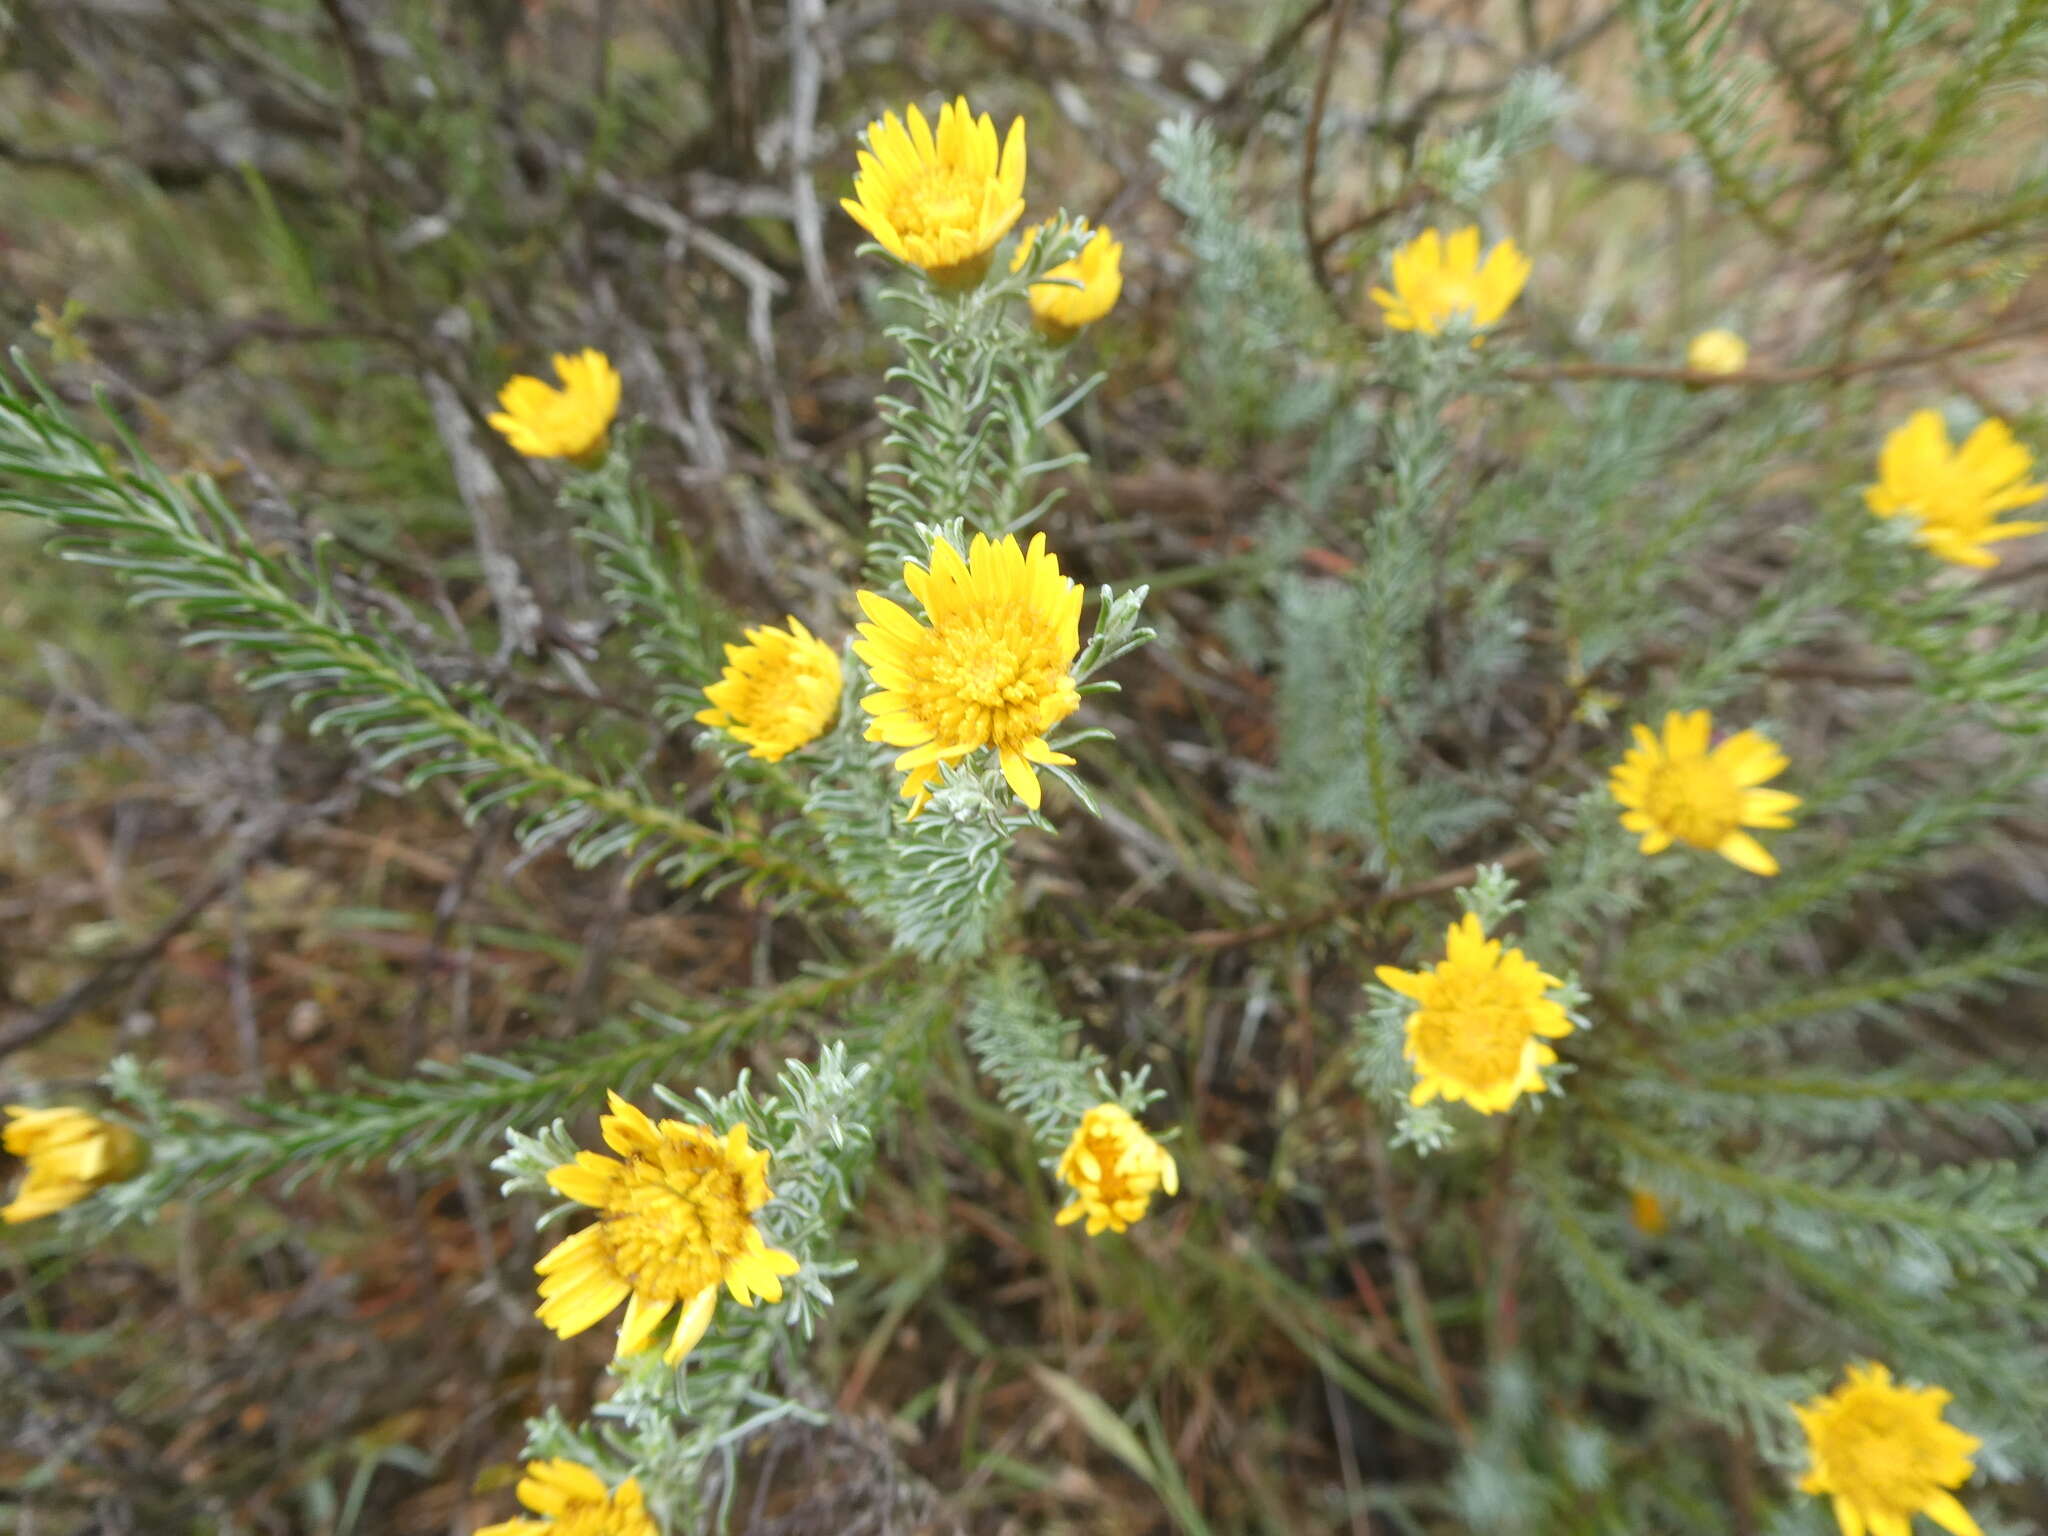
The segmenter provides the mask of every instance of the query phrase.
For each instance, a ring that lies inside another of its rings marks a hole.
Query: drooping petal
[[[663,1355],[664,1362],[673,1365],[685,1358],[707,1332],[715,1310],[718,1297],[717,1287],[712,1285],[690,1299],[679,1316],[674,1335]]]
[[[644,1349],[654,1334],[676,1305],[675,1299],[648,1299],[636,1293],[629,1299],[618,1337],[618,1354],[625,1355],[637,1353]]]

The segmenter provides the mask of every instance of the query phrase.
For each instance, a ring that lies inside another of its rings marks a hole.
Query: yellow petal
[[[1004,776],[1011,789],[1026,806],[1033,810],[1040,809],[1042,802],[1042,789],[1035,770],[1020,752],[1004,751],[998,755]]]
[[[663,1354],[664,1362],[672,1365],[682,1360],[702,1338],[708,1329],[716,1307],[718,1292],[716,1285],[706,1288],[687,1303],[679,1317],[673,1339]]]
[[[1776,859],[1755,839],[1740,830],[1727,834],[1716,846],[1715,851],[1739,867],[1751,873],[1766,877],[1774,876],[1780,871]]]
[[[673,1299],[649,1300],[636,1292],[628,1301],[626,1313],[620,1328],[617,1349],[621,1356],[640,1352],[676,1305]]]
[[[1922,1511],[1932,1520],[1953,1536],[1983,1536],[1981,1529],[1963,1505],[1946,1491],[1938,1491],[1929,1497]]]
[[[582,1151],[573,1163],[562,1165],[550,1171],[546,1178],[549,1186],[569,1199],[585,1206],[600,1207],[605,1203],[621,1165],[599,1153]]]
[[[600,1502],[608,1496],[605,1484],[591,1469],[565,1459],[550,1459],[529,1464],[518,1485],[517,1494],[522,1504],[535,1513],[551,1516],[560,1516],[574,1503]]]

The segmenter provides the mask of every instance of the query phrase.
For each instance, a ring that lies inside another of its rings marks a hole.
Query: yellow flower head
[[[788,618],[788,631],[764,626],[745,631],[745,646],[726,645],[721,680],[704,690],[711,707],[696,714],[696,722],[722,730],[749,748],[749,756],[775,762],[818,737],[830,725],[837,708],[843,677],[838,652],[812,635],[795,617]]]
[[[1060,572],[1040,533],[1025,551],[1013,535],[996,542],[977,534],[965,561],[943,538],[934,544],[929,568],[906,563],[903,579],[927,615],[924,625],[891,599],[863,590],[857,597],[870,622],[859,626],[854,650],[868,665],[878,690],[861,701],[872,719],[866,738],[905,749],[894,765],[907,774],[902,794],[922,810],[942,763],[957,762],[983,747],[994,748],[1011,789],[1034,811],[1041,805],[1041,787],[1033,764],[1070,766],[1075,760],[1050,748],[1045,733],[1080,706],[1072,669],[1078,654],[1082,589]]]
[[[617,1349],[621,1355],[641,1352],[673,1309],[683,1307],[664,1361],[681,1361],[708,1328],[721,1283],[739,1305],[751,1307],[757,1296],[776,1303],[783,1293],[780,1277],[798,1272],[796,1258],[768,1247],[750,1215],[771,1198],[766,1179],[769,1152],[749,1150],[747,1127],[737,1124],[723,1138],[703,1127],[674,1120],[654,1121],[613,1092],[601,1124],[604,1139],[621,1160],[588,1150],[548,1174],[549,1185],[565,1197],[602,1213],[599,1222],[565,1239],[539,1261],[540,1320],[564,1339],[582,1333],[626,1301]]]
[[[1392,259],[1393,292],[1375,286],[1369,296],[1381,307],[1385,324],[1391,329],[1437,335],[1455,321],[1481,332],[1497,324],[1521,292],[1530,272],[1530,263],[1511,239],[1500,242],[1480,261],[1480,230],[1471,226],[1445,237],[1433,226],[1396,251]]]
[[[841,199],[843,209],[895,258],[920,268],[941,287],[970,287],[981,281],[991,252],[1021,217],[1026,169],[1025,125],[1022,117],[1013,120],[999,155],[993,119],[986,113],[975,119],[964,97],[941,107],[935,134],[916,104],[906,108],[907,126],[892,113],[869,125],[851,199]]]
[[[132,1131],[73,1107],[39,1109],[7,1105],[9,1121],[4,1130],[4,1150],[28,1163],[27,1175],[16,1197],[0,1210],[0,1222],[18,1224],[66,1209],[105,1185],[126,1180],[140,1170],[145,1160],[145,1146]]]
[[[1687,353],[1687,367],[1693,372],[1720,375],[1739,373],[1747,366],[1749,350],[1746,340],[1732,330],[1717,328],[1699,332],[1690,342]]]
[[[592,459],[601,453],[621,397],[621,378],[603,353],[588,347],[576,355],[559,354],[552,358],[560,389],[530,375],[514,375],[499,392],[501,411],[488,416],[489,422],[519,454],[532,458]]]
[[[1913,1515],[1921,1512],[1954,1536],[1981,1536],[1980,1529],[1962,1504],[1947,1491],[1968,1481],[1979,1440],[1944,1422],[1942,1412],[1953,1395],[1941,1389],[1898,1387],[1885,1365],[1849,1366],[1845,1385],[1793,1411],[1805,1432],[1813,1468],[1799,1484],[1804,1492],[1831,1496],[1834,1512],[1844,1536],[1910,1536]]]
[[[599,1475],[578,1463],[556,1459],[528,1463],[516,1489],[519,1501],[540,1519],[519,1518],[494,1524],[477,1532],[475,1536],[661,1536],[646,1508],[637,1481],[631,1477],[609,1492]]]
[[[1106,317],[1119,299],[1122,286],[1121,261],[1123,247],[1106,228],[1096,227],[1076,257],[1053,266],[1029,290],[1029,301],[1037,328],[1054,342],[1071,340],[1082,328]],[[1041,232],[1051,232],[1054,226],[1051,220],[1024,230],[1010,270],[1021,271]],[[1085,220],[1076,227],[1087,232]]]
[[[1120,1234],[1146,1214],[1153,1194],[1162,1188],[1168,1196],[1178,1193],[1178,1173],[1175,1161],[1124,1108],[1109,1102],[1087,1110],[1057,1165],[1056,1177],[1075,1191],[1073,1199],[1055,1215],[1061,1227],[1086,1218],[1086,1231],[1091,1237],[1106,1229]]]
[[[1999,562],[1984,546],[2048,529],[2048,521],[1997,522],[1998,514],[2048,500],[2048,486],[2029,479],[2034,459],[2001,419],[1991,418],[1979,424],[1958,450],[1952,447],[1943,418],[1934,410],[1920,410],[1886,437],[1879,460],[1879,482],[1865,489],[1866,506],[1879,517],[1905,516],[1916,521],[1915,540],[1946,561],[1978,568],[1991,568]]]
[[[1631,1189],[1631,1220],[1639,1232],[1652,1239],[1663,1236],[1669,1228],[1669,1213],[1665,1204],[1654,1192],[1642,1187]]]
[[[1610,792],[1623,808],[1622,827],[1641,835],[1641,852],[1654,855],[1677,841],[1719,853],[1740,868],[1764,877],[1777,874],[1779,866],[1772,855],[1742,828],[1783,829],[1794,825],[1787,813],[1802,803],[1796,795],[1756,787],[1776,777],[1788,764],[1777,745],[1753,730],[1743,730],[1710,750],[1711,714],[1701,711],[1668,713],[1661,740],[1644,725],[1634,726],[1636,743],[1610,775]]]
[[[1414,973],[1383,965],[1375,970],[1379,981],[1418,1004],[1407,1020],[1405,1053],[1417,1076],[1409,1099],[1418,1107],[1440,1096],[1449,1102],[1464,1101],[1483,1114],[1507,1111],[1523,1093],[1542,1093],[1546,1086],[1539,1069],[1559,1060],[1545,1039],[1563,1037],[1575,1028],[1563,1007],[1545,994],[1561,984],[1517,950],[1487,939],[1478,916],[1468,913],[1446,933],[1446,958],[1429,971]]]

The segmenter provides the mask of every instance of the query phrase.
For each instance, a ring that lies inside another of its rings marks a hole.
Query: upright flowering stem
[[[1396,1283],[1397,1300],[1404,1325],[1428,1386],[1462,1442],[1469,1446],[1474,1440],[1473,1429],[1459,1397],[1406,1224],[1385,1136],[1369,1120],[1360,1137],[1371,1171]]]
[[[1397,877],[1412,857],[1412,835],[1401,809],[1406,789],[1401,773],[1402,721],[1418,681],[1405,661],[1430,610],[1432,559],[1425,521],[1450,462],[1453,441],[1441,418],[1465,369],[1464,349],[1431,347],[1409,356],[1414,370],[1399,380],[1412,390],[1398,404],[1386,437],[1390,462],[1390,483],[1359,531],[1367,554],[1353,580],[1361,613],[1360,642],[1353,661],[1359,670],[1357,737],[1365,771],[1368,816],[1385,874]]]

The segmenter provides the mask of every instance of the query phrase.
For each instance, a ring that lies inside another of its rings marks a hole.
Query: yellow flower
[[[674,1308],[683,1308],[663,1360],[680,1361],[708,1329],[721,1283],[741,1306],[752,1307],[757,1296],[776,1303],[783,1293],[780,1277],[798,1272],[796,1258],[768,1247],[750,1215],[771,1198],[766,1181],[768,1150],[750,1151],[746,1126],[737,1124],[723,1138],[703,1127],[674,1120],[654,1121],[613,1092],[601,1123],[604,1140],[624,1161],[587,1150],[549,1173],[548,1184],[567,1198],[601,1212],[600,1222],[565,1239],[539,1261],[540,1320],[564,1339],[582,1333],[626,1301],[618,1343],[620,1355],[642,1351]]]
[[[659,1530],[647,1511],[637,1481],[631,1477],[610,1492],[596,1473],[578,1463],[556,1459],[528,1463],[517,1487],[519,1502],[542,1519],[520,1518],[494,1524],[477,1532],[475,1536],[659,1536]]]
[[[1029,290],[1029,301],[1037,328],[1054,342],[1071,340],[1082,328],[1104,318],[1119,300],[1122,286],[1121,261],[1123,247],[1106,228],[1096,227],[1076,257],[1053,266]],[[1051,221],[1025,229],[1010,270],[1021,271],[1041,232],[1050,233],[1054,227]],[[1088,228],[1084,220],[1076,227],[1085,233]]]
[[[1953,1395],[1943,1389],[1897,1387],[1885,1365],[1849,1366],[1846,1385],[1794,1410],[1807,1438],[1813,1468],[1799,1485],[1807,1493],[1830,1495],[1842,1536],[1910,1536],[1913,1515],[1921,1512],[1954,1536],[1982,1536],[1978,1525],[1948,1489],[1960,1486],[1973,1474],[1972,1456],[1981,1441],[1944,1422],[1941,1412]]]
[[[1455,321],[1479,331],[1497,324],[1521,292],[1530,271],[1530,263],[1510,238],[1493,247],[1481,264],[1479,229],[1469,226],[1445,238],[1436,227],[1428,229],[1394,253],[1392,260],[1393,292],[1375,286],[1369,294],[1384,312],[1384,322],[1391,329],[1437,335]]]
[[[126,1180],[139,1171],[145,1160],[145,1146],[131,1130],[72,1107],[38,1108],[6,1106],[9,1121],[4,1130],[4,1150],[28,1163],[27,1175],[16,1197],[0,1210],[0,1222],[18,1224],[66,1209],[105,1185]]]
[[[1021,800],[1034,811],[1041,805],[1041,787],[1033,764],[1067,766],[1076,760],[1049,747],[1045,733],[1080,706],[1072,668],[1078,653],[1082,590],[1061,574],[1040,533],[1025,552],[1012,535],[996,543],[977,533],[966,561],[942,538],[934,544],[929,569],[906,563],[903,580],[927,613],[928,626],[888,598],[863,590],[857,597],[870,622],[859,626],[855,651],[868,665],[877,689],[861,701],[871,720],[866,738],[906,749],[894,765],[908,774],[902,792],[921,811],[943,763],[957,762],[985,746],[996,750],[1006,781]]]
[[[1749,351],[1747,343],[1739,334],[1727,329],[1716,328],[1700,332],[1690,342],[1687,353],[1687,367],[1694,372],[1719,375],[1738,373],[1744,370],[1748,361]]]
[[[1168,1196],[1178,1193],[1178,1173],[1175,1161],[1124,1108],[1111,1102],[1087,1110],[1057,1165],[1056,1177],[1075,1191],[1073,1199],[1055,1215],[1056,1224],[1064,1226],[1086,1218],[1086,1231],[1091,1237],[1106,1229],[1120,1234],[1146,1214],[1153,1194],[1162,1188]]]
[[[1879,517],[1905,516],[1916,520],[1915,540],[1941,558],[1975,568],[1991,568],[1999,562],[1984,546],[2048,529],[2048,521],[1996,522],[1999,513],[2040,503],[2048,496],[2048,486],[2028,479],[2034,460],[2001,419],[1983,421],[1957,451],[1952,447],[1943,418],[1934,410],[1920,410],[1887,436],[1880,454],[1878,483],[1865,488],[1866,506]]]
[[[725,645],[726,664],[720,680],[704,690],[711,707],[695,715],[696,722],[719,729],[750,748],[749,756],[775,762],[818,737],[829,726],[837,708],[843,677],[838,653],[791,616],[787,632],[766,625],[745,631],[746,646]]]
[[[1641,852],[1654,855],[1677,841],[1716,852],[1741,868],[1761,876],[1774,876],[1780,868],[1772,855],[1742,828],[1783,829],[1794,825],[1787,813],[1802,803],[1796,795],[1757,787],[1781,774],[1788,761],[1776,745],[1755,731],[1745,730],[1709,750],[1712,722],[1708,710],[1668,713],[1661,740],[1643,724],[1634,726],[1636,743],[1610,775],[1610,791],[1624,810],[1620,824],[1641,836]]]
[[[488,421],[518,453],[531,458],[593,459],[601,453],[620,400],[621,380],[604,353],[588,348],[575,355],[555,354],[553,363],[561,389],[529,375],[515,375],[499,392],[501,411],[490,415]]]
[[[1478,916],[1468,913],[1446,933],[1446,958],[1429,971],[1414,973],[1383,965],[1375,970],[1379,981],[1419,1004],[1407,1019],[1405,1057],[1413,1063],[1417,1079],[1409,1098],[1418,1107],[1440,1096],[1449,1102],[1464,1101],[1484,1115],[1507,1111],[1523,1093],[1542,1093],[1546,1086],[1539,1069],[1559,1059],[1544,1039],[1564,1037],[1575,1028],[1562,1006],[1545,994],[1562,983],[1539,968],[1518,949],[1504,950],[1500,941],[1487,939]]]
[[[981,281],[992,251],[1022,215],[1026,164],[1024,119],[1013,119],[999,156],[994,125],[988,113],[974,119],[964,96],[941,107],[935,134],[916,104],[906,108],[907,127],[892,113],[869,125],[851,199],[841,199],[841,207],[893,256],[922,270],[941,287],[968,288]]]
[[[1669,1213],[1664,1203],[1655,1193],[1645,1188],[1637,1187],[1631,1190],[1631,1220],[1640,1233],[1652,1239],[1663,1236],[1669,1228]]]

